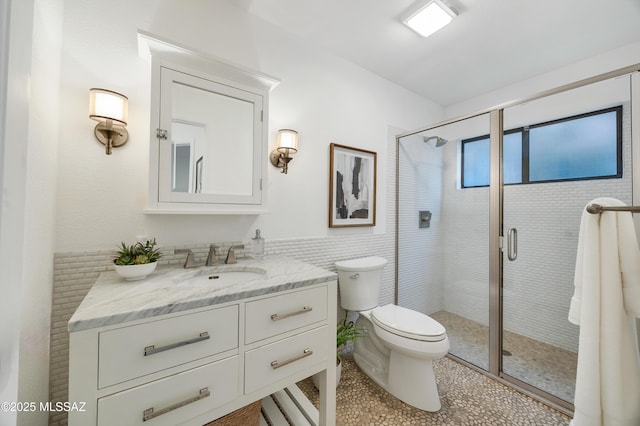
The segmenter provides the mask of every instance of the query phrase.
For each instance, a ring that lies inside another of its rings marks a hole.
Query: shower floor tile
[[[573,403],[577,361],[577,353],[572,352],[535,340],[510,332],[504,331],[503,349],[505,351],[503,358],[503,369],[504,373],[530,384],[564,400]],[[451,345],[450,353],[483,369],[488,370],[488,327],[446,311],[440,311],[429,315],[445,326]]]
[[[442,404],[441,410],[435,413],[422,411],[405,404],[388,393],[374,383],[361,371],[351,357],[344,357],[341,381],[337,389],[337,426],[422,425],[448,425],[455,426],[478,425],[507,425],[511,426],[524,425],[569,425],[570,418],[561,413],[546,406],[459,363],[447,358],[434,361],[434,369]],[[311,377],[298,383],[299,387],[314,405],[318,407],[319,394],[312,382]]]

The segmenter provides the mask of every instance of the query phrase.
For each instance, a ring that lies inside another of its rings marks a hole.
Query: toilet
[[[392,304],[378,306],[379,291],[383,270],[388,260],[380,257],[368,257],[335,262],[342,308],[348,311],[356,311],[360,314],[355,325],[364,329],[366,337],[354,340],[353,358],[359,368],[380,386],[400,400],[419,409],[432,412],[440,409],[441,405],[432,365],[432,361],[445,356],[448,352],[450,344],[444,326],[428,316],[418,312]]]

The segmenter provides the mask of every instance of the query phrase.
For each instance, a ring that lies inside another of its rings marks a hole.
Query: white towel
[[[600,214],[591,214],[584,210],[581,222],[574,283],[575,289],[569,312],[569,321],[580,326],[579,347],[575,399],[575,411],[571,426],[640,426],[640,358],[637,339],[635,317],[640,317],[640,255],[631,213],[606,211]],[[599,198],[590,202],[606,206],[625,206],[621,201],[610,198]]]

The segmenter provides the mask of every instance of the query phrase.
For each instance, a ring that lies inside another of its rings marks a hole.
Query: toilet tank
[[[353,311],[362,311],[372,309],[378,306],[380,284],[382,279],[382,273],[387,260],[381,257],[367,257],[335,262],[338,275],[338,282],[340,295],[341,305],[343,309]]]

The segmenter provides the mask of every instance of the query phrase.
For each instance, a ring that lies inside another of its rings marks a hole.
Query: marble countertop
[[[190,269],[176,268],[159,268],[145,279],[140,281],[127,282],[113,271],[102,273],[68,322],[68,331],[72,332],[110,325],[234,301],[250,297],[258,296],[335,280],[338,276],[334,273],[294,259],[277,256],[267,256],[263,260],[241,259],[235,265],[220,265]],[[224,288],[218,288],[214,285],[208,286],[186,286],[182,284],[185,279],[198,275],[204,275],[225,270],[238,271],[264,271],[265,273],[252,280]]]

